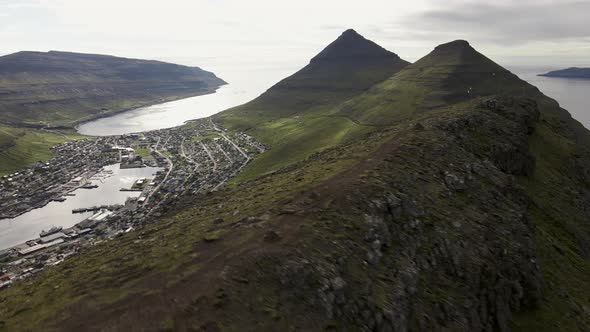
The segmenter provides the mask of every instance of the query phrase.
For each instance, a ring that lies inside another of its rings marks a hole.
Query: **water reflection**
[[[78,189],[73,192],[76,196],[67,196],[65,202],[52,202],[41,208],[33,210],[15,218],[0,220],[0,250],[13,246],[38,237],[40,232],[53,226],[71,227],[77,223],[92,215],[92,213],[71,214],[72,209],[101,205],[123,204],[128,197],[137,197],[139,192],[120,192],[119,188],[129,188],[138,177],[149,177],[155,174],[161,168],[153,167],[130,169],[120,169],[118,164],[105,167],[104,170],[113,172],[110,177],[100,180],[93,180],[92,183],[100,186],[95,189]]]

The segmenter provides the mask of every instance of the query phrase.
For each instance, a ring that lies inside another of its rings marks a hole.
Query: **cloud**
[[[539,54],[566,54],[590,55],[590,24],[586,23],[590,7],[590,2],[571,1],[523,0],[516,1],[498,0],[492,2],[456,0],[413,0],[409,2],[399,2],[388,0],[347,1],[329,0],[303,0],[292,2],[265,0],[169,0],[165,1],[127,0],[0,0],[0,52],[5,53],[24,49],[37,50],[57,49],[138,57],[208,56],[223,58],[229,53],[236,63],[246,58],[262,61],[294,61],[304,63],[345,30],[351,28],[406,59],[413,61],[428,53],[435,45],[455,39],[467,39],[482,52],[494,56],[535,56]]]
[[[538,42],[587,40],[590,36],[590,24],[588,24],[588,13],[590,13],[590,2],[584,1],[555,2],[525,1],[504,1],[493,3],[480,3],[479,2],[456,2],[428,10],[412,16],[403,21],[403,25],[419,34],[429,34],[433,37],[450,36],[460,36],[473,37],[479,40],[506,45],[512,45],[529,42]]]

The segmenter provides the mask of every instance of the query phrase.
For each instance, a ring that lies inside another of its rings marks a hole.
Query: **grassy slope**
[[[588,318],[588,301],[590,297],[590,285],[587,281],[590,275],[589,249],[590,229],[585,212],[580,210],[578,203],[582,200],[581,195],[589,189],[588,181],[572,175],[581,172],[573,168],[570,162],[580,157],[581,151],[588,147],[587,132],[582,146],[570,137],[564,137],[550,125],[559,123],[549,116],[537,129],[530,142],[530,147],[537,159],[536,169],[532,177],[519,179],[535,203],[531,208],[531,215],[537,227],[536,233],[539,259],[545,280],[544,299],[538,309],[519,315],[515,321],[515,330],[522,331],[586,330],[590,322]],[[569,127],[582,126],[573,119],[567,122]],[[587,154],[583,160],[588,163]],[[585,321],[579,318],[585,316]]]
[[[375,84],[384,80],[409,64],[396,55],[365,39],[352,30],[348,30],[311,60],[310,64],[291,76],[278,83],[258,98],[242,106],[228,110],[214,117],[218,121],[231,130],[245,131],[273,148],[258,158],[239,176],[238,181],[253,178],[258,175],[270,172],[294,162],[302,160],[318,151],[355,138],[360,134],[366,134],[372,130],[371,126],[360,125],[351,119],[344,116],[331,114],[331,110],[343,101],[361,94]]]
[[[539,90],[521,81],[514,75],[477,52],[464,41],[456,41],[438,46],[432,53],[407,67],[391,78],[375,86],[365,93],[342,104],[332,110],[329,114],[346,116],[357,122],[369,125],[386,125],[395,123],[439,107],[480,96],[506,94],[521,96],[523,92],[529,95]]]
[[[54,268],[49,268],[39,276],[0,293],[0,327],[9,330],[37,330],[42,322],[74,318],[92,308],[101,308],[102,314],[82,323],[84,327],[103,322],[121,307],[135,306],[125,302],[137,295],[137,300],[151,302],[154,298],[177,297],[179,289],[183,294],[192,294],[186,288],[188,280],[196,274],[210,274],[213,278],[227,264],[241,260],[230,252],[247,251],[260,244],[261,234],[253,229],[244,229],[236,239],[231,229],[241,220],[248,216],[262,215],[267,211],[277,211],[300,191],[321,182],[363,158],[391,135],[386,134],[371,141],[345,149],[333,149],[321,158],[300,163],[296,167],[269,175],[225,190],[212,196],[200,196],[198,208],[182,209],[137,232],[129,233],[115,240],[84,249],[82,254]],[[124,319],[117,328],[174,329],[174,318],[164,319],[160,314],[171,309],[169,304],[142,306],[147,314],[145,327],[140,321]],[[83,327],[49,323],[45,328],[75,330]],[[209,291],[216,292],[217,288],[208,289],[209,280],[203,279],[189,283],[198,288],[202,285]],[[222,265],[209,261],[211,257],[226,257]],[[194,205],[194,197],[187,197],[183,204]],[[157,312],[159,323],[154,324],[152,314]],[[223,224],[212,223],[216,218],[223,218]],[[266,301],[266,296],[259,292],[261,301]],[[203,251],[215,250],[210,256]],[[239,330],[239,322],[231,327]]]
[[[372,131],[378,127],[389,126],[447,104],[481,96],[505,93],[532,96],[540,95],[537,89],[519,80],[511,73],[475,51],[465,41],[457,41],[437,47],[430,55],[403,69],[386,80],[368,89],[358,89],[356,94],[339,94],[337,98],[327,97],[316,90],[276,91],[272,89],[260,98],[240,107],[225,112],[217,117],[226,127],[235,130],[245,130],[274,148],[253,162],[238,179],[248,179],[304,158],[315,152]],[[301,101],[315,100],[314,103],[305,104]]]
[[[295,141],[307,142],[296,135],[298,130],[320,114],[328,119],[348,120],[345,127],[325,123],[330,129],[319,127],[318,132],[314,132],[315,125],[308,127],[314,135],[328,132],[327,136],[338,137],[363,123],[368,130],[374,130],[374,125],[395,124],[448,104],[482,95],[503,94],[534,98],[540,104],[542,121],[530,142],[532,151],[537,161],[537,167],[533,177],[523,177],[519,179],[536,204],[531,210],[531,216],[538,227],[537,238],[538,253],[546,282],[545,297],[538,309],[517,315],[513,326],[517,330],[552,330],[557,327],[573,330],[582,328],[581,321],[575,318],[587,310],[587,300],[590,296],[590,289],[584,281],[590,276],[590,266],[586,241],[590,240],[590,231],[584,212],[570,203],[577,188],[588,188],[588,182],[568,181],[570,174],[580,172],[564,162],[581,153],[590,143],[588,132],[552,100],[544,96],[536,89],[478,53],[466,52],[464,42],[459,41],[440,46],[428,57],[422,59],[366,92],[335,107],[328,107],[298,114],[298,122],[290,119],[283,120],[267,127],[287,129],[275,132],[276,139],[266,138],[271,135],[253,129],[252,134],[269,142],[272,147],[277,149],[274,154],[263,155],[244,171],[242,178],[252,178],[268,169],[286,165],[291,161],[305,156],[288,144],[292,136]],[[556,196],[565,186],[571,192]],[[310,145],[310,149],[320,149],[322,145]],[[328,144],[336,144],[342,140],[336,139]],[[560,209],[551,208],[558,205]]]
[[[54,155],[49,148],[60,143],[75,139],[83,138],[84,137],[72,131],[49,131],[24,128],[18,128],[0,125],[0,175],[11,173],[38,161],[44,161],[49,159]]]

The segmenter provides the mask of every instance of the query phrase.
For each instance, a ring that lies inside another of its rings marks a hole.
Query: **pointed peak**
[[[310,61],[312,63],[329,60],[330,61],[341,61],[348,60],[357,61],[370,58],[399,58],[396,54],[388,51],[377,44],[365,38],[354,30],[349,28]]]
[[[465,40],[457,40],[439,45],[434,49],[462,49],[471,48],[470,43]]]
[[[434,50],[431,53],[431,55],[438,56],[442,55],[449,56],[459,56],[471,53],[477,53],[477,51],[472,47],[470,45],[467,41],[463,40],[456,40],[436,46]]]
[[[427,62],[432,62],[438,64],[450,63],[455,64],[470,62],[471,63],[475,63],[479,62],[486,63],[492,62],[477,51],[465,40],[456,40],[436,46],[433,51],[423,58]]]
[[[363,37],[360,34],[353,29],[347,29],[341,34],[340,38],[345,37],[349,37],[354,36]]]

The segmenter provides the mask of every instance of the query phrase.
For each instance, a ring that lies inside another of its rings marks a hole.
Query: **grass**
[[[151,157],[151,154],[150,149],[146,148],[136,148],[134,152],[136,154],[140,156],[145,159]]]
[[[244,169],[236,181],[250,179],[304,159],[314,153],[349,140],[357,139],[369,132],[392,126],[446,105],[484,95],[500,94],[507,92],[519,91],[520,87],[528,85],[474,50],[452,50],[452,52],[436,51],[397,72],[387,79],[375,68],[356,68],[338,72],[334,67],[305,69],[281,82],[260,97],[245,105],[223,112],[215,118],[232,131],[245,131],[270,146],[271,150],[260,156]],[[349,75],[347,79],[343,80],[342,75]],[[475,92],[468,94],[468,88]],[[338,90],[345,86],[350,89]]]
[[[583,249],[590,237],[590,227],[587,223],[583,213],[572,198],[571,193],[563,188],[582,188],[586,186],[567,174],[572,171],[565,167],[564,159],[570,161],[577,148],[574,142],[558,134],[549,127],[551,120],[546,124],[540,124],[530,142],[530,147],[537,159],[536,168],[533,177],[520,179],[521,183],[534,201],[532,208],[532,217],[537,228],[536,239],[539,261],[545,279],[544,298],[537,309],[518,315],[514,321],[514,331],[553,331],[557,329],[574,331],[590,324],[590,318],[582,312],[590,299],[590,285],[587,281],[590,274],[590,264]]]
[[[215,138],[219,138],[222,137],[218,134],[214,132],[211,132],[211,133],[204,135],[202,135],[192,136],[191,139],[192,142],[198,142],[211,140]]]
[[[272,147],[272,149],[255,159],[240,175],[235,181],[240,181],[254,178],[258,176],[275,170],[306,158],[315,152],[335,145],[342,142],[348,133],[354,130],[355,124],[345,119],[340,118],[316,117],[301,118],[297,117],[274,121],[261,128],[251,131],[251,134]]]
[[[169,286],[180,284],[183,278],[176,271],[199,273],[208,269],[207,265],[194,264],[195,246],[202,244],[224,246],[224,234],[230,233],[233,224],[246,216],[260,215],[269,208],[276,207],[297,193],[339,172],[365,156],[378,146],[386,137],[381,137],[367,144],[357,144],[345,153],[339,149],[328,152],[328,156],[299,163],[299,167],[292,171],[282,171],[227,189],[219,194],[201,197],[197,204],[189,197],[186,202],[189,206],[138,231],[125,234],[114,240],[84,249],[82,253],[56,267],[49,268],[38,275],[0,293],[0,315],[7,329],[34,330],[46,321],[68,317],[72,306],[82,307],[91,306],[95,308],[115,305],[120,299],[154,291],[141,282],[156,276],[158,280],[165,280]],[[244,233],[243,243],[237,242],[230,245],[239,247],[252,240]],[[225,226],[215,225],[213,221],[222,217]]]
[[[58,144],[71,140],[84,138],[84,136],[78,134],[73,131],[50,131],[11,127],[0,124],[0,175],[11,173],[38,161],[46,161],[52,157],[53,153],[49,148]]]

